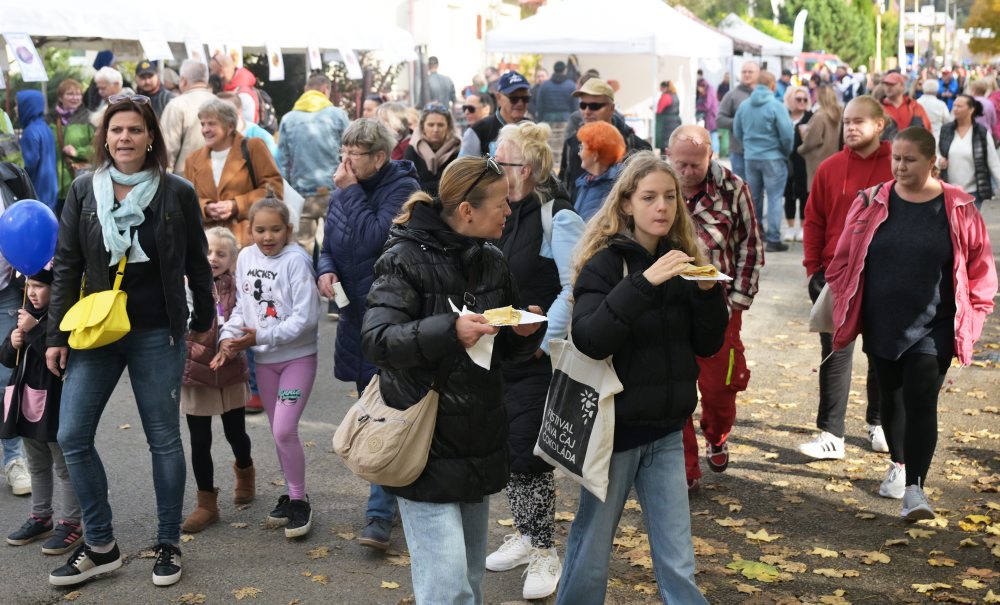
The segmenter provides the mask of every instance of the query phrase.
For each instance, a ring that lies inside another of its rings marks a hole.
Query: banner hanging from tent
[[[266,47],[268,60],[269,73],[268,77],[269,81],[279,81],[285,79],[285,75],[283,57],[280,47],[271,43],[267,43]]]
[[[43,62],[30,36],[23,33],[8,32],[2,35],[11,49],[20,68],[23,81],[28,82],[43,82],[48,81],[48,76]]]

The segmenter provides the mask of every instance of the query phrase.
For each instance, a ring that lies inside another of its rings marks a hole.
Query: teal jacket
[[[735,115],[733,127],[733,136],[743,144],[745,160],[786,160],[791,153],[794,141],[794,130],[788,112],[783,103],[777,100],[771,90],[766,86],[758,85],[749,98],[739,106]]]

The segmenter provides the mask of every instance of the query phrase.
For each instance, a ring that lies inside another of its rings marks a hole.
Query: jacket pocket
[[[44,413],[47,396],[47,391],[34,389],[25,384],[21,405],[21,409],[24,416],[29,422],[36,423],[40,421]]]
[[[9,413],[15,390],[15,386],[6,386],[4,393],[4,410],[3,421],[6,422],[9,417]]]

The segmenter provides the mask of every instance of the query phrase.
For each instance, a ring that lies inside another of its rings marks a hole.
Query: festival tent
[[[780,75],[782,67],[790,67],[793,59],[801,53],[806,11],[802,11],[796,19],[792,43],[784,42],[762,32],[744,21],[737,14],[730,13],[719,23],[719,29],[724,32],[760,45],[761,49],[760,58],[762,62],[767,64],[768,70]]]
[[[671,79],[677,87],[683,122],[694,122],[695,73],[700,65],[726,66],[733,56],[733,40],[710,27],[686,17],[660,0],[617,0],[612,3],[601,0],[572,0],[541,7],[537,14],[514,25],[488,32],[486,38],[486,51],[496,53],[542,54],[545,67],[570,55],[577,55],[581,69],[596,68],[604,79],[617,80],[621,86],[616,96],[616,105],[627,115],[637,115],[645,120],[652,120],[655,100],[659,97],[658,82]]]

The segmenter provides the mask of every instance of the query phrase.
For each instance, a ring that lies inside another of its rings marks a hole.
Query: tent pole
[[[652,89],[651,104],[651,117],[649,123],[649,131],[651,144],[655,146],[657,142],[656,123],[656,112],[658,101],[658,94],[659,90],[658,83],[658,61],[659,57],[657,52],[655,36],[651,40],[652,57],[651,68],[651,85]],[[656,154],[660,155],[660,150],[657,148]]]

